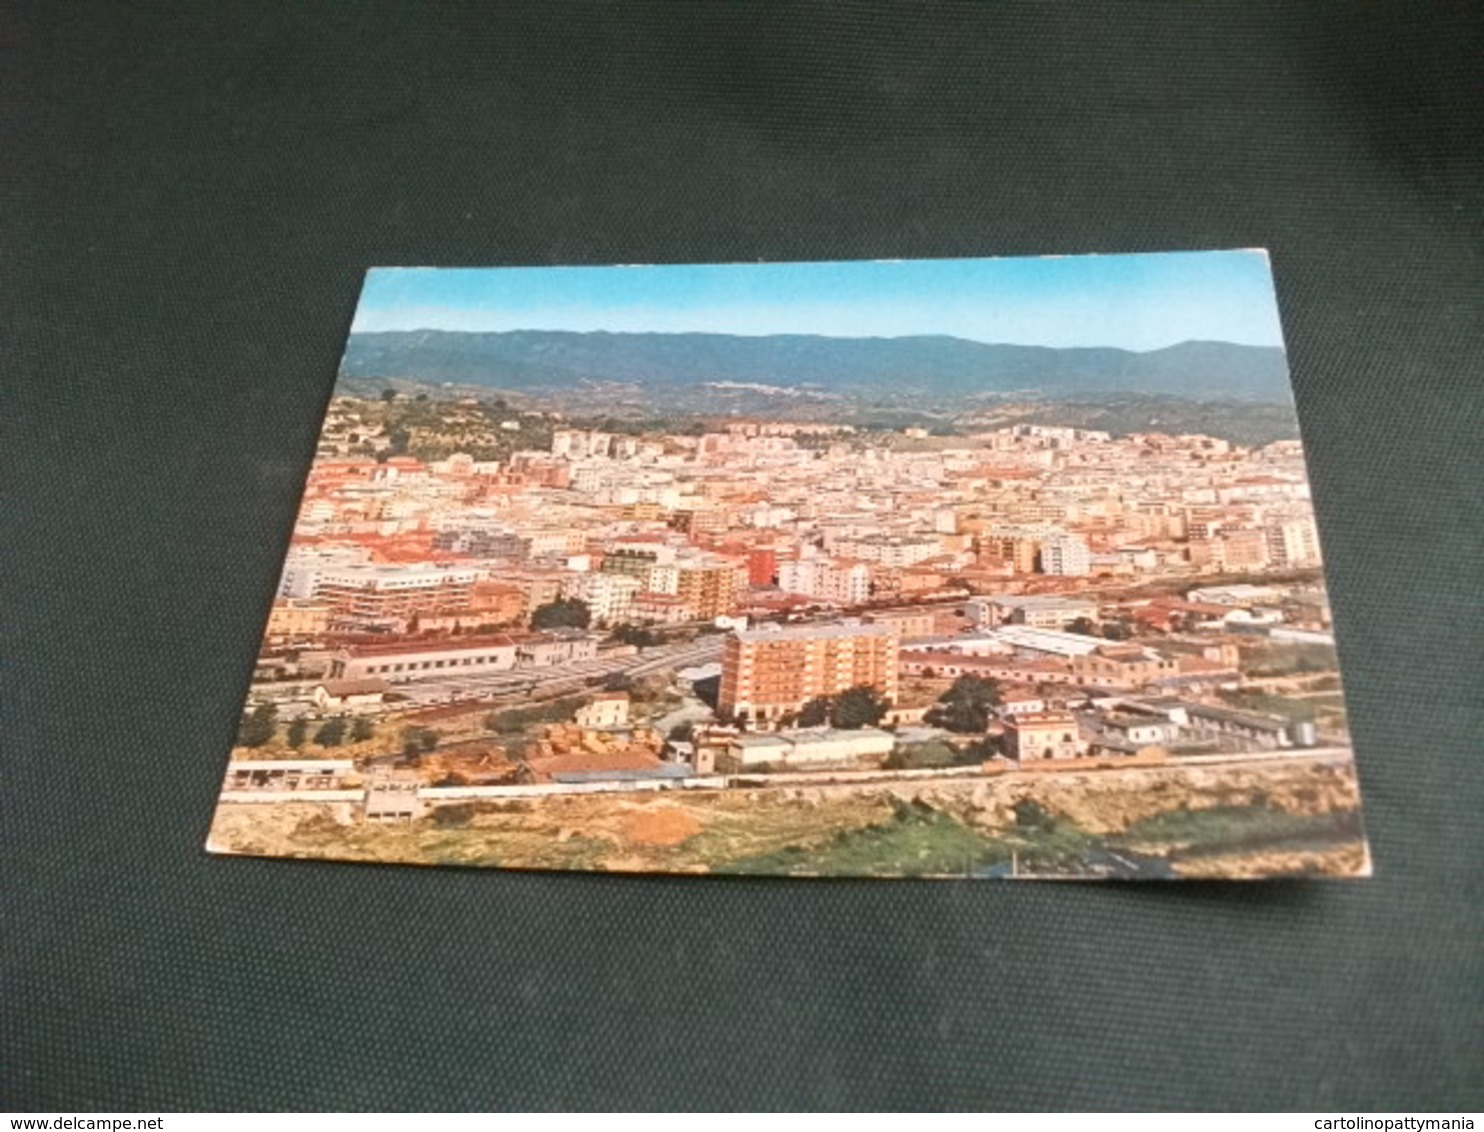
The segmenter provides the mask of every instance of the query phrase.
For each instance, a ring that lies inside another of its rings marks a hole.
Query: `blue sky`
[[[1214,339],[1253,345],[1282,345],[1267,256],[1259,250],[1065,257],[708,265],[522,268],[378,268],[368,272],[353,328],[358,331],[433,329],[498,331],[519,329],[726,333],[748,335],[781,333],[888,337],[941,333],[982,341],[1054,346],[1113,346],[1143,351],[1193,339]]]

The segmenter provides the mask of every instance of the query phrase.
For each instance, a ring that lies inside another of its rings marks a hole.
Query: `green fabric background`
[[[611,1106],[1439,1109],[1484,1106],[1481,596],[1481,6],[1219,3],[1193,5],[563,4],[389,6],[349,3],[273,6],[87,3],[5,7],[0,155],[5,184],[6,678],[0,805],[0,1106],[48,1110]],[[1378,876],[1371,882],[1148,887],[618,878],[211,859],[200,846],[363,268],[376,264],[539,264],[1065,253],[1259,245],[1272,250],[1326,549]]]

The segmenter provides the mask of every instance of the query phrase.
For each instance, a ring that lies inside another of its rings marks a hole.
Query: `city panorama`
[[[371,273],[319,439],[226,772],[208,846],[217,853],[506,868],[821,876],[1157,879],[1367,875],[1369,866],[1319,540],[1264,255],[1238,252],[1052,260]]]

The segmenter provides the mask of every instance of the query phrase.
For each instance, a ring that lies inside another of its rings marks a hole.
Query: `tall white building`
[[[632,613],[633,599],[643,583],[638,578],[625,574],[593,572],[575,574],[564,583],[564,596],[581,600],[588,606],[593,621],[610,625],[625,623]]]
[[[893,535],[874,533],[862,537],[833,539],[830,545],[831,552],[865,561],[875,562],[887,567],[906,568],[943,553],[942,542],[934,535],[923,534]]]
[[[783,591],[808,596],[842,606],[856,606],[869,601],[872,572],[869,564],[862,562],[847,562],[824,558],[784,559],[778,563],[778,585]]]
[[[778,561],[778,587],[785,592],[816,596],[817,580],[823,560],[816,558],[798,558]]]
[[[277,596],[284,598],[301,599],[312,597],[323,575],[343,567],[368,564],[371,553],[364,547],[350,545],[325,547],[292,545],[287,553]]]
[[[1091,568],[1091,553],[1087,543],[1080,537],[1067,533],[1060,533],[1043,540],[1040,551],[1042,572],[1047,574],[1066,575],[1087,575]]]
[[[821,596],[832,603],[847,607],[865,604],[870,599],[871,569],[866,563],[829,562],[818,578]]]
[[[1269,522],[1265,527],[1269,564],[1276,568],[1306,568],[1321,565],[1321,557],[1316,526],[1312,517],[1290,517]]]

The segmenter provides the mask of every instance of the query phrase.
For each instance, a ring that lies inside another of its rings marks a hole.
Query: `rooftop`
[[[763,643],[779,641],[802,640],[841,639],[863,637],[873,637],[884,638],[897,636],[897,629],[894,625],[834,623],[832,624],[792,626],[786,627],[769,625],[735,632],[737,639],[747,643]]]
[[[1103,722],[1108,726],[1122,728],[1134,726],[1145,726],[1158,724],[1165,721],[1163,716],[1146,713],[1128,711],[1130,712],[1111,712],[1103,717]]]
[[[772,734],[741,734],[731,739],[732,743],[740,747],[756,749],[784,749],[791,745],[789,741]]]
[[[1021,713],[1008,717],[1001,721],[1006,728],[1023,729],[1029,727],[1051,727],[1075,724],[1075,717],[1069,712],[1059,711]]]
[[[1014,625],[1001,627],[993,632],[998,639],[1014,646],[1067,655],[1085,655],[1103,647],[1107,642],[1103,639],[1057,630]]]
[[[1002,596],[991,599],[994,604],[1004,607],[1032,610],[1075,610],[1098,605],[1095,598],[1066,598],[1054,596]]]
[[[389,690],[389,683],[379,678],[363,678],[346,680],[326,680],[319,683],[316,687],[322,687],[329,696],[339,697],[383,693]]]
[[[355,644],[347,646],[345,651],[352,657],[366,657],[438,652],[455,652],[476,651],[495,648],[514,648],[517,642],[508,635],[490,635],[436,640],[410,641],[380,644]]]
[[[879,729],[867,727],[856,729],[845,729],[825,728],[792,730],[784,733],[785,740],[796,746],[819,745],[848,741],[856,738],[879,739],[892,739],[891,734]]]
[[[1277,731],[1283,729],[1286,725],[1282,719],[1272,716],[1209,705],[1191,704],[1187,709],[1189,715],[1213,719],[1261,730]]]

